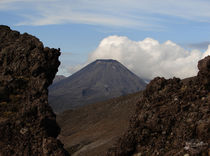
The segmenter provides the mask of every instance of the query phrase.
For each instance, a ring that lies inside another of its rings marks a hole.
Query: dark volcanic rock
[[[57,49],[44,48],[42,43],[36,38],[25,33],[21,35],[18,31],[12,31],[8,26],[0,26],[0,104],[0,156],[24,155],[27,156],[49,155],[60,156],[69,155],[63,148],[63,144],[58,140],[56,138],[60,131],[60,129],[56,122],[56,117],[48,103],[48,91],[47,87],[51,84],[60,63],[58,60],[60,53]]]
[[[146,85],[145,82],[129,70],[119,62],[115,60],[96,60],[85,67],[71,76],[52,85],[49,90],[49,102],[55,112],[61,112],[65,110],[72,109],[83,106],[87,104],[104,101],[111,98],[115,97],[119,97],[119,96],[137,92],[144,89]]]
[[[143,93],[143,98],[138,103],[136,112],[130,122],[130,128],[118,142],[115,147],[109,150],[108,155],[119,156],[127,156],[131,155],[140,156],[154,156],[158,155],[163,156],[181,156],[185,155],[196,156],[210,156],[210,84],[210,55],[198,63],[199,72],[197,76],[186,80],[182,80],[175,78],[167,80],[159,77],[152,80]]]

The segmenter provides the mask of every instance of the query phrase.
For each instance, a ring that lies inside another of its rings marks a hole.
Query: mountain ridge
[[[64,75],[56,75],[54,79],[53,80],[53,84],[57,83],[62,80],[66,78]]]

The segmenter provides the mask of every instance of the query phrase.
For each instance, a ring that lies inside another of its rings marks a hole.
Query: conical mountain
[[[136,75],[130,71],[124,66],[119,62],[115,60],[96,60],[85,67],[71,76],[67,78],[56,83],[49,88],[49,101],[55,112],[61,112],[65,110],[71,109],[95,102],[104,101],[104,100],[139,91],[145,88],[146,85],[145,82]]]

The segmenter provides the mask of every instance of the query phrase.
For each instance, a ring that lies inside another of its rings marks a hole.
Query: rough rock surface
[[[130,128],[121,138],[116,144],[117,145],[108,151],[108,155],[119,156],[127,156],[131,155],[136,156],[181,156],[185,155],[196,156],[210,156],[210,55],[203,60],[199,61],[198,65],[199,71],[197,76],[183,80],[176,78],[167,80],[163,78],[158,77],[151,81],[143,93],[143,98],[138,103],[136,112],[130,122]]]
[[[69,154],[64,150],[63,145],[60,141],[56,139],[60,131],[60,129],[56,122],[56,117],[48,103],[48,91],[47,87],[51,84],[60,63],[58,60],[60,53],[57,49],[44,48],[42,43],[36,38],[25,33],[21,34],[16,31],[12,31],[8,26],[0,26],[0,156],[23,156],[35,156],[42,155],[46,156],[50,155],[55,156],[63,156]]]

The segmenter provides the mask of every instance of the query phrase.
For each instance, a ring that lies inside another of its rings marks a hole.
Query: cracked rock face
[[[60,129],[56,122],[56,117],[48,103],[48,86],[51,84],[60,63],[58,60],[60,54],[59,50],[55,49],[45,48],[41,42],[35,37],[28,34],[21,34],[16,31],[12,31],[8,26],[0,26],[0,156],[24,155],[26,156],[47,155],[62,156],[69,154],[64,150],[63,145],[60,141],[56,139],[60,131]]]
[[[143,156],[154,156],[158,155],[163,156],[181,156],[185,155],[196,156],[210,156],[210,56],[208,56],[199,62],[198,67],[199,71],[197,76],[182,80],[175,78],[167,80],[163,78],[157,77],[148,84],[146,89],[143,93],[143,97],[137,104],[137,110],[130,122],[130,126],[127,132],[119,140],[113,148],[108,151],[108,155],[117,156],[127,156],[131,155],[136,156],[138,155]]]

